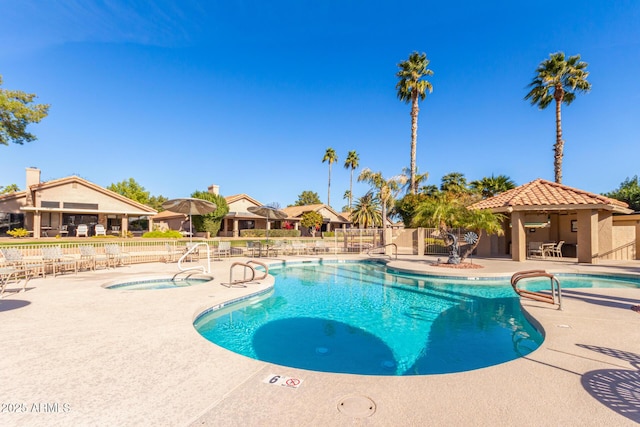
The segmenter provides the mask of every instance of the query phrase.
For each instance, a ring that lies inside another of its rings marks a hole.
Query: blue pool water
[[[170,278],[166,278],[164,279],[155,279],[134,281],[130,281],[106,286],[106,289],[117,290],[142,290],[165,289],[184,287],[205,283],[211,281],[211,278],[198,278],[178,279],[174,280]]]
[[[293,367],[319,371],[375,375],[419,375],[460,372],[498,364],[529,354],[541,344],[543,337],[524,317],[519,302],[507,280],[455,280],[390,272],[383,266],[372,263],[326,263],[320,264],[307,264],[269,270],[276,280],[274,290],[268,294],[205,313],[193,325],[206,339],[237,353],[260,360]],[[620,282],[610,279],[586,278],[561,278],[563,288],[574,286],[621,286]],[[528,281],[526,287],[533,290],[549,288],[549,281]]]

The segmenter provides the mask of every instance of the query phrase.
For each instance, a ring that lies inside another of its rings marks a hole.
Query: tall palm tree
[[[443,191],[460,195],[463,194],[468,193],[467,181],[463,173],[456,172],[452,172],[445,175],[441,178],[441,185],[440,189]]]
[[[349,151],[346,159],[344,165],[345,169],[350,169],[350,178],[349,201],[349,208],[351,211],[352,205],[352,191],[353,171],[359,167],[359,157],[356,151]]]
[[[492,175],[491,177],[484,177],[480,180],[473,181],[470,183],[470,187],[481,195],[483,199],[491,197],[516,187],[514,181],[509,177],[505,175],[500,175],[496,176]]]
[[[330,206],[330,197],[331,175],[331,167],[332,163],[337,162],[338,160],[337,154],[333,148],[329,147],[326,151],[324,157],[323,156],[322,162],[328,162],[329,166],[328,185],[328,192],[327,205]]]
[[[406,181],[406,177],[402,175],[395,176],[389,179],[385,179],[380,172],[373,172],[370,168],[365,168],[358,177],[358,182],[362,181],[368,183],[377,190],[377,197],[380,203],[382,212],[382,227],[386,229],[387,221],[387,213],[389,208],[393,206],[395,198],[400,191],[401,187]],[[383,244],[385,243],[383,234]]]
[[[417,166],[415,172],[415,178],[414,180],[417,191],[421,188],[426,187],[426,182],[429,176],[428,172],[422,173],[424,174],[419,173]],[[405,166],[402,170],[402,174],[406,177],[407,182],[403,185],[403,189],[407,194],[411,194],[410,168]]]
[[[558,52],[550,55],[548,59],[541,62],[536,70],[536,75],[530,84],[531,90],[525,97],[533,105],[537,105],[541,110],[546,108],[554,99],[556,108],[556,142],[554,146],[554,170],[556,183],[562,183],[562,166],[564,143],[562,137],[561,114],[561,104],[571,105],[576,96],[576,92],[589,92],[592,86],[586,79],[590,73],[585,70],[588,64],[580,60],[580,55],[571,56],[566,60],[564,52]]]
[[[431,83],[423,78],[433,75],[433,71],[427,68],[430,62],[426,57],[425,53],[420,54],[414,51],[406,61],[402,61],[397,65],[400,69],[395,75],[400,79],[396,85],[397,95],[398,99],[406,103],[411,103],[411,149],[410,172],[410,186],[411,194],[416,194],[416,190],[417,186],[415,181],[416,167],[416,156],[418,117],[419,110],[418,101],[426,99],[426,94],[432,92],[433,88]]]
[[[378,201],[373,192],[370,191],[357,200],[354,208],[350,216],[351,223],[357,224],[361,228],[365,228],[382,225],[382,220],[379,208],[380,208]]]

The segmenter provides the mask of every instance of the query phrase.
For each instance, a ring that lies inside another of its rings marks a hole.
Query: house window
[[[251,220],[240,220],[239,219],[238,224],[240,230],[247,229],[255,229],[255,221]]]
[[[4,213],[0,211],[0,235],[7,236],[7,231],[19,228],[24,228],[24,214]]]

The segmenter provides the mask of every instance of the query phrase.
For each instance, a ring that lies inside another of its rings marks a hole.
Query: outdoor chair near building
[[[59,234],[61,237],[65,237],[68,236],[69,232],[68,229],[68,225],[61,225],[59,229]]]
[[[89,230],[87,225],[85,224],[79,224],[76,229],[76,237],[88,237],[88,234]]]
[[[103,224],[96,224],[94,228],[95,234],[95,236],[106,236],[106,230]]]
[[[562,246],[564,245],[565,241],[560,241],[556,244],[552,244],[554,245],[549,249],[549,254],[550,256],[562,258],[563,257],[562,250]]]
[[[73,255],[64,255],[60,246],[49,246],[41,248],[42,257],[44,265],[44,268],[51,266],[53,275],[55,277],[57,273],[68,271],[72,269],[76,274],[78,270],[78,261]]]
[[[527,254],[529,258],[534,257],[544,257],[543,244],[542,242],[529,242],[528,245],[528,250]]]

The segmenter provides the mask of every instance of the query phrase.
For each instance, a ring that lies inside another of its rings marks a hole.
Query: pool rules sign
[[[262,381],[265,383],[276,385],[289,388],[297,389],[301,385],[302,381],[301,379],[284,376],[273,374],[271,374]]]

